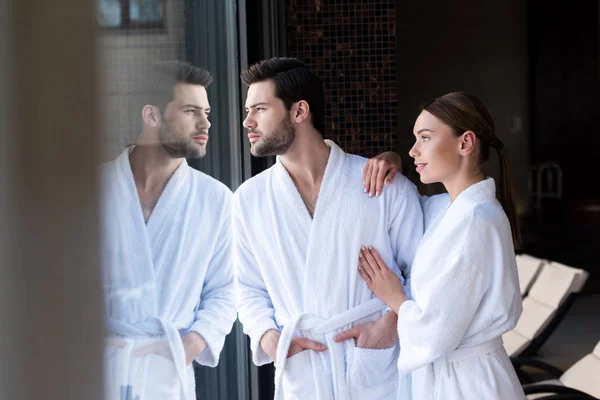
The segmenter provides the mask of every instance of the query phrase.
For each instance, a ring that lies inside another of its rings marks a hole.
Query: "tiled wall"
[[[394,149],[397,132],[395,45],[395,8],[393,0],[287,0],[287,56],[298,58],[307,63],[324,81],[326,96],[326,128],[325,137],[333,140],[348,152],[370,157],[384,151]]]

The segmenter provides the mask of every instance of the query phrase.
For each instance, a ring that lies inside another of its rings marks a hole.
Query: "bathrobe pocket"
[[[310,354],[310,350],[305,350],[287,359],[283,375],[282,392],[286,400],[304,400],[316,397],[315,389],[315,385],[313,381],[313,372],[311,367]]]
[[[143,386],[144,390],[144,395],[139,399],[150,400],[158,399],[171,400],[180,399],[181,391],[181,385],[173,361],[158,355],[152,354],[144,357],[146,366],[138,372],[138,378],[143,378],[144,382]]]
[[[348,378],[356,398],[368,398],[372,400],[388,398],[393,398],[396,392],[398,379],[397,362],[399,353],[397,345],[387,349],[372,349],[353,347],[350,350]]]

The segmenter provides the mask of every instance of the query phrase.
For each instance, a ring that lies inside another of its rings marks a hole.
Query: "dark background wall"
[[[457,91],[467,91],[478,95],[487,106],[495,119],[497,135],[501,138],[510,155],[515,176],[518,199],[518,208],[522,211],[528,208],[527,185],[527,174],[529,166],[529,126],[526,17],[526,4],[520,0],[492,1],[463,0],[459,2],[449,2],[435,0],[427,2],[411,1],[397,2],[397,59],[404,62],[398,62],[397,78],[398,90],[398,121],[399,133],[396,150],[405,155],[413,144],[412,129],[420,104],[448,92]],[[499,169],[497,156],[493,151],[488,168],[490,174],[496,178]]]
[[[325,137],[332,139],[346,151],[370,157],[394,148],[397,135],[395,37],[395,0],[287,0],[287,55],[303,60],[324,80],[327,104]]]
[[[528,251],[533,254],[587,270],[591,273],[584,291],[600,293],[600,268],[594,250],[600,242],[600,194],[598,156],[600,145],[599,119],[600,115],[600,24],[600,1],[596,0],[553,4],[538,0],[528,0],[528,22],[531,120],[532,126],[530,137],[532,163],[552,161],[559,165],[563,174],[563,190],[561,199],[545,198],[525,226],[529,241]]]
[[[584,178],[600,171],[597,158],[600,141],[598,121],[600,114],[599,12],[599,0],[589,0],[564,4],[552,4],[539,0],[529,0],[529,26],[532,85],[532,113],[534,128],[532,132],[533,162],[556,161],[564,171],[565,197],[570,200],[600,198],[600,189],[597,180]]]

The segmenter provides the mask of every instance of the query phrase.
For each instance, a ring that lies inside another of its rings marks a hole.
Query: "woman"
[[[398,314],[398,333],[401,350],[398,362],[401,377],[399,399],[429,399],[504,399],[508,400],[523,399],[524,394],[501,340],[502,334],[514,328],[522,312],[514,249],[519,240],[508,158],[501,141],[495,136],[493,119],[481,101],[472,94],[457,92],[444,95],[425,105],[414,126],[415,144],[409,152],[423,183],[441,182],[448,193],[425,206],[426,232],[418,248],[411,270],[411,292],[408,297],[396,275],[390,271],[374,249],[362,247],[359,259],[359,272],[373,292]],[[499,186],[500,202],[496,200],[495,180],[485,177],[482,167],[489,157],[491,148],[499,152],[502,176]]]

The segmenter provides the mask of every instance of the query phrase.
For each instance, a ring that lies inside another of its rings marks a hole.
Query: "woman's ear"
[[[470,154],[475,151],[477,138],[473,131],[468,130],[463,133],[460,138],[459,145],[460,146],[459,151],[462,156],[466,156]]]

